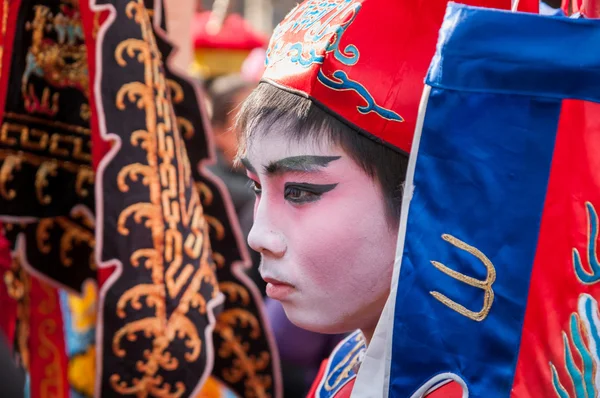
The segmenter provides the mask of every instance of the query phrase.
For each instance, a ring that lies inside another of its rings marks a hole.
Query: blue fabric
[[[430,67],[426,82],[433,87],[480,92],[489,92],[582,99],[600,102],[600,87],[596,82],[600,82],[600,51],[594,51],[600,41],[600,20],[560,18],[523,13],[514,13],[466,6],[450,2],[441,30],[436,53]]]
[[[69,293],[63,289],[59,291],[60,302],[63,318],[66,348],[68,357],[71,358],[79,354],[85,353],[89,348],[95,344],[95,328],[82,332],[75,329],[73,325],[73,318],[72,311],[69,305]]]
[[[407,398],[436,374],[452,372],[467,382],[470,397],[509,397],[518,353],[531,273],[537,242],[561,105],[560,100],[549,98],[532,98],[520,95],[473,93],[433,88],[430,95],[416,163],[413,197],[410,206],[394,318],[390,391],[390,397]],[[448,234],[480,250],[495,266],[496,279],[492,286],[495,295],[488,317],[479,322],[460,314],[436,299],[430,292],[439,292],[470,310],[477,312],[483,307],[484,291],[452,278],[431,264],[436,261],[467,276],[485,281],[487,272],[483,263],[474,256],[442,239],[442,234]]]
[[[322,378],[321,383],[315,392],[315,398],[334,398],[339,391],[347,384],[357,377],[354,367],[364,354],[367,348],[364,338],[361,331],[357,330],[340,342],[333,351],[329,357],[326,369]]]

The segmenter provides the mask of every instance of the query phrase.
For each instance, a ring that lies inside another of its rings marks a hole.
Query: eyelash
[[[262,186],[257,182],[253,180],[250,180],[250,187],[257,197],[258,196],[262,193]]]
[[[293,184],[289,183],[285,185],[284,194],[285,199],[295,204],[301,204],[314,202],[320,199],[323,194],[330,191],[335,188],[338,184],[329,184],[325,185],[296,183]],[[262,191],[262,187],[258,182],[251,180],[250,184],[252,189],[257,197],[261,195]]]
[[[321,198],[322,194],[294,185],[285,185],[284,195],[285,199],[291,202],[296,204],[300,204],[312,202],[319,200]],[[292,196],[297,196],[295,198]]]

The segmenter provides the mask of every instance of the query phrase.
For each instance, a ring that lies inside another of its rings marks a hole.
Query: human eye
[[[256,196],[260,196],[262,192],[262,186],[257,182],[253,180],[250,180],[250,186],[251,190],[255,193]]]
[[[329,184],[325,185],[301,183],[287,183],[285,186],[284,195],[285,199],[295,204],[303,204],[317,201],[321,198],[323,194],[330,191],[335,188],[338,184]]]

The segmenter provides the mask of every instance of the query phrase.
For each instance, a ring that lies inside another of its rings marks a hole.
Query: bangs
[[[289,140],[300,142],[311,140],[316,143],[322,143],[341,144],[339,137],[343,134],[342,130],[347,127],[329,115],[313,103],[310,99],[293,94],[262,81],[257,88],[250,94],[244,102],[236,119],[235,128],[238,133],[238,159],[245,156],[249,142],[259,134],[270,134],[277,130],[277,134],[282,134]]]
[[[282,134],[288,141],[305,142],[309,140],[316,144],[328,144],[338,146],[369,176],[378,182],[382,189],[387,206],[391,229],[395,228],[399,221],[403,186],[408,163],[408,156],[370,138],[321,108],[308,98],[291,93],[266,82],[261,82],[244,102],[237,116],[235,126],[238,136],[238,150],[235,163],[240,163],[240,159],[246,157],[249,145],[257,135]]]

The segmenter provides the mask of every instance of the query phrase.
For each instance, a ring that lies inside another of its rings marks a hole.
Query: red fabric
[[[323,9],[322,0],[313,0],[303,3],[280,24],[274,33],[268,52],[268,66],[263,78],[285,88],[309,96],[346,121],[392,146],[409,153],[412,142],[425,75],[435,51],[438,34],[446,10],[447,0],[417,0],[409,1],[387,0],[356,0],[342,7],[339,0],[337,8]],[[354,87],[362,87],[378,106],[395,114],[364,109],[362,113],[359,109],[367,104],[367,96],[359,93],[361,89],[331,88],[319,79],[320,72],[330,80],[340,84],[344,73]],[[467,4],[494,8],[511,9],[511,0],[465,0]],[[357,53],[358,61],[341,60],[340,53],[350,56]],[[324,60],[310,64],[307,60],[324,55]],[[339,40],[338,52],[330,45]],[[314,15],[322,15],[320,21],[314,21]],[[298,62],[300,54],[304,62]]]
[[[430,394],[426,395],[427,398],[462,398],[462,388],[458,383],[452,382],[443,386]],[[306,398],[315,398],[316,391],[325,374],[328,360],[324,360]],[[335,396],[335,398],[350,398],[356,379],[353,379],[340,390]]]
[[[426,395],[427,398],[462,398],[463,394],[462,388],[457,382],[451,382]]]
[[[307,398],[315,398],[317,389],[319,385],[325,376],[325,371],[327,367],[328,359],[325,359],[322,363],[318,373],[315,379],[307,396]],[[350,397],[356,378],[354,378],[345,385],[339,390],[335,396],[335,398],[350,398]]]
[[[104,22],[108,16],[108,12],[96,13],[91,10],[88,2],[84,1],[80,3],[80,9],[83,26],[85,33],[85,39],[88,52],[88,68],[90,87],[94,87],[96,75],[96,46],[98,29]],[[109,151],[111,147],[110,142],[103,140],[100,134],[100,130],[98,108],[95,95],[93,95],[89,100],[91,114],[92,148],[92,161],[94,170],[97,170],[99,163]],[[117,267],[109,267],[105,268],[99,268],[97,273],[98,277],[98,286],[101,287],[114,271]]]
[[[15,0],[13,1],[3,2],[4,5],[8,4],[7,9],[0,5],[0,25],[3,25],[3,21],[6,21],[6,30],[0,28],[0,45],[2,49],[2,54],[0,68],[0,122],[2,121],[5,107],[5,103],[8,85],[8,80],[10,73],[11,60],[12,56],[12,51],[15,34],[16,23],[21,2],[20,0]],[[9,13],[5,16],[4,14],[5,10]]]
[[[37,398],[53,397],[58,398],[69,398],[70,394],[67,376],[68,362],[66,351],[63,322],[58,293],[56,289],[34,277],[31,277],[30,309],[29,352],[30,365],[29,370],[31,383],[30,388],[30,398]]]
[[[583,0],[582,2],[581,11],[586,17],[591,18],[600,18],[600,0]]]
[[[80,10],[85,36],[85,40],[87,48],[88,64],[88,72],[90,87],[94,87],[96,72],[96,38],[99,27],[106,19],[108,13],[98,14],[94,13],[89,7],[89,2],[83,0],[80,4]],[[91,115],[92,147],[92,161],[94,170],[96,170],[100,161],[110,149],[110,143],[105,141],[100,138],[100,134],[98,120],[98,110],[94,94],[95,90],[91,90],[89,101]]]
[[[594,273],[590,265],[593,260],[588,254],[599,243],[597,236],[590,238],[592,218],[588,215],[587,204],[591,204],[600,214],[600,156],[600,141],[597,136],[600,131],[600,104],[578,101],[566,100],[563,104],[542,220],[523,329],[522,338],[512,396],[521,398],[528,397],[553,397],[558,395],[553,387],[550,361],[556,368],[560,381],[572,398],[575,394],[570,375],[566,372],[563,333],[567,342],[571,340],[570,324],[571,316],[578,313],[578,300],[587,293],[596,299],[600,298],[600,281],[587,284],[582,283],[575,273],[576,253],[580,256],[583,269],[588,273]],[[572,343],[567,343],[571,345],[575,362],[582,369],[581,358]],[[579,313],[577,317],[582,335],[588,333]],[[596,247],[595,257],[599,254]]]
[[[6,338],[7,341],[12,342],[14,338],[16,324],[17,302],[8,295],[7,287],[4,281],[4,275],[11,267],[12,259],[11,261],[10,244],[1,231],[3,231],[3,227],[0,222],[0,305],[2,309],[0,313],[0,329]]]
[[[212,13],[211,11],[196,13],[192,26],[192,36],[195,49],[203,48],[241,50],[250,50],[262,47],[266,47],[268,43],[268,38],[251,27],[249,23],[238,14],[229,14],[224,20],[220,30],[217,34],[212,34],[207,31],[206,27]]]
[[[356,379],[357,378],[354,378],[341,388],[336,395],[335,398],[350,398]]]
[[[524,12],[535,13],[539,13],[539,0],[520,0],[518,6],[518,11]]]
[[[574,13],[579,12],[582,6],[582,0],[563,0],[561,8],[566,15],[571,15]]]

